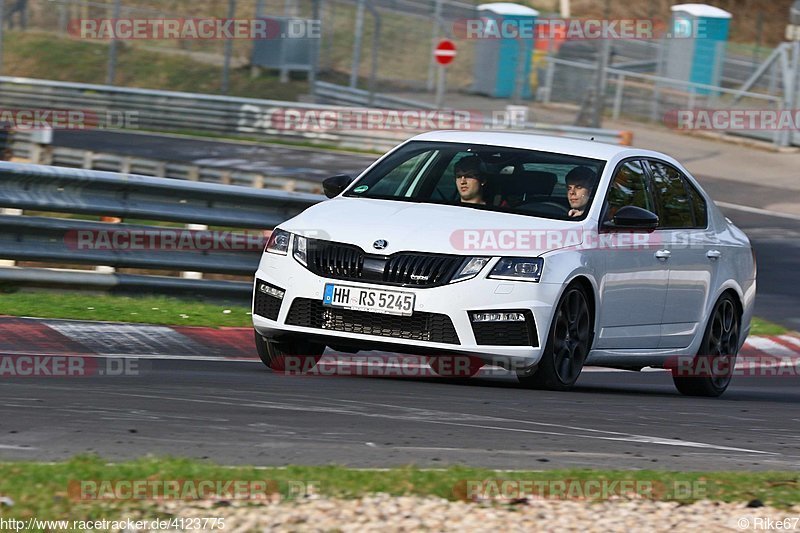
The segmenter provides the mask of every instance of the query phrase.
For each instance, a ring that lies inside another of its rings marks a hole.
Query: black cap
[[[454,170],[457,173],[469,173],[480,177],[484,172],[484,165],[480,158],[476,155],[471,155],[462,158],[456,162]]]
[[[595,171],[588,167],[584,166],[578,166],[568,172],[565,178],[566,184],[575,183],[583,183],[593,187],[595,180]]]

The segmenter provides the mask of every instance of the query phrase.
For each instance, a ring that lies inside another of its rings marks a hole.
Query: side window
[[[661,217],[660,226],[664,228],[690,228],[695,227],[694,216],[691,200],[686,188],[682,174],[672,167],[658,161],[648,160],[653,175],[654,191],[661,208]]]
[[[611,186],[607,197],[606,220],[611,220],[619,208],[630,205],[638,207],[654,212],[652,201],[647,189],[647,178],[641,161],[634,160],[626,162],[620,166],[612,180]]]
[[[707,216],[707,208],[705,200],[691,183],[684,178],[686,183],[686,187],[689,192],[691,198],[694,215],[695,226],[703,228],[707,227],[708,223]]]

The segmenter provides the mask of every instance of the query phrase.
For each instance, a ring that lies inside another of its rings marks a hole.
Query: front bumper
[[[265,306],[261,297],[259,309],[253,308],[253,321],[256,331],[266,338],[296,337],[320,342],[329,346],[369,350],[379,349],[424,355],[461,354],[477,356],[486,362],[516,368],[531,366],[538,362],[549,330],[552,311],[563,287],[559,284],[493,280],[486,278],[497,259],[493,259],[476,278],[439,287],[423,288],[389,286],[381,284],[336,280],[319,276],[309,271],[291,256],[264,253],[255,277],[258,284],[259,280],[286,292],[280,301],[273,300],[271,306]],[[410,318],[338,309],[326,315],[326,321],[319,321],[324,287],[327,282],[359,287],[396,290],[415,293],[414,313]],[[492,345],[477,341],[469,311],[507,311],[523,311],[535,327],[531,331],[532,341],[525,345]],[[417,333],[421,325],[429,325],[436,331]],[[313,324],[312,328],[297,324]],[[424,339],[435,339],[443,342],[434,342]]]

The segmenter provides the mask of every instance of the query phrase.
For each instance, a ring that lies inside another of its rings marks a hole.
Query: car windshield
[[[598,179],[604,167],[604,161],[570,155],[524,149],[455,143],[414,141],[406,144],[391,154],[368,172],[346,192],[343,196],[427,203],[459,205],[465,207],[557,219],[579,220],[585,217],[595,195]]]

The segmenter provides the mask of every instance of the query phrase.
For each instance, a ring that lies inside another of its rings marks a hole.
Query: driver
[[[482,163],[480,159],[477,155],[472,155],[461,158],[455,165],[454,172],[456,183],[461,203],[481,204],[485,206],[486,202],[483,196],[486,183],[486,178],[482,170]]]
[[[578,166],[568,172],[565,178],[567,189],[567,197],[570,207],[568,214],[569,217],[579,217],[583,215],[588,204],[595,182],[595,173],[591,168],[584,166]]]

